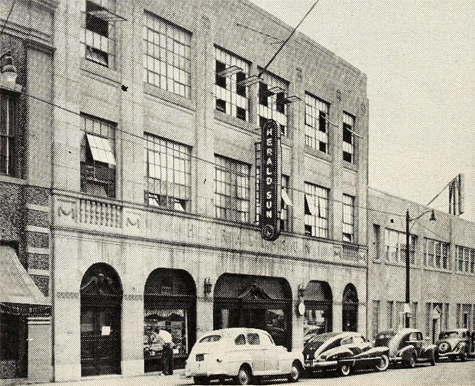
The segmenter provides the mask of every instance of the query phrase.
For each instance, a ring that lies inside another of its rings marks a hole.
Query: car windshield
[[[389,345],[389,341],[396,335],[396,331],[390,330],[391,331],[386,331],[378,333],[375,339],[375,347],[387,346]]]
[[[456,331],[448,331],[440,333],[439,338],[440,339],[454,338],[459,336],[459,333]]]
[[[209,335],[204,337],[198,342],[200,343],[204,343],[217,342],[221,339],[221,335]]]

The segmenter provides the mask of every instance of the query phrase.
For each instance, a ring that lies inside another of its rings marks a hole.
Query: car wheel
[[[251,375],[249,369],[245,366],[241,366],[241,367],[236,378],[235,377],[236,384],[241,385],[247,385],[251,383]]]
[[[340,375],[345,376],[346,376],[350,375],[351,371],[351,366],[347,365],[343,365],[339,367],[339,371]]]
[[[204,385],[208,385],[210,384],[210,380],[209,377],[206,377],[203,376],[199,377],[194,377],[193,379],[195,384]]]
[[[386,371],[389,365],[389,359],[387,355],[382,355],[380,358],[380,362],[375,365],[376,369],[379,371]]]
[[[410,368],[414,368],[416,364],[416,355],[414,354],[412,354],[408,360],[406,362],[406,367]]]
[[[292,365],[288,379],[291,382],[296,382],[300,379],[301,371],[301,367],[299,363],[298,362],[294,362]]]

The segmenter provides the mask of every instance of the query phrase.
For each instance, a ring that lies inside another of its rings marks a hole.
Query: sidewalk
[[[159,373],[144,374],[144,375],[135,377],[109,376],[96,376],[83,378],[79,381],[63,382],[57,382],[41,384],[34,384],[38,385],[73,386],[114,386],[118,385],[127,386],[146,386],[169,385],[188,385],[193,384],[193,379],[184,377],[184,369],[175,370],[173,375],[164,376]]]

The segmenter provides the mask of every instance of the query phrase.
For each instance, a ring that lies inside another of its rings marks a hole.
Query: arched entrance
[[[357,331],[358,323],[357,325],[358,300],[357,291],[354,285],[350,283],[345,288],[343,294],[342,302],[343,306],[342,317],[342,327],[343,331]]]
[[[104,263],[99,263],[91,266],[84,275],[81,283],[80,292],[81,316],[81,376],[109,374],[121,374],[121,322],[122,286],[117,272],[110,266]]]
[[[305,310],[304,330],[304,334],[310,331],[320,333],[331,332],[333,323],[332,318],[332,312],[333,300],[331,288],[327,282],[321,281],[310,281],[305,290],[305,300],[304,300],[306,311]]]
[[[234,327],[249,327],[262,329],[269,332],[277,345],[282,345],[291,349],[292,326],[291,319],[291,291],[290,286],[286,280],[282,278],[228,274],[222,274],[216,282],[214,294],[214,329]]]
[[[161,366],[162,348],[161,342],[155,339],[154,331],[165,330],[171,334],[174,345],[174,368],[182,368],[196,339],[196,286],[192,277],[186,271],[161,268],[153,271],[147,279],[144,290],[144,371],[146,372],[162,370]]]

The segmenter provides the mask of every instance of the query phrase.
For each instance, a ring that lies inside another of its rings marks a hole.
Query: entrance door
[[[343,331],[357,331],[357,326],[358,298],[356,289],[353,284],[348,284],[345,288],[342,301],[343,305],[342,316],[342,327]]]
[[[120,374],[121,370],[121,315],[122,289],[119,277],[113,268],[106,264],[100,263],[90,267],[84,276],[81,285],[81,372],[82,376],[110,374]]]

